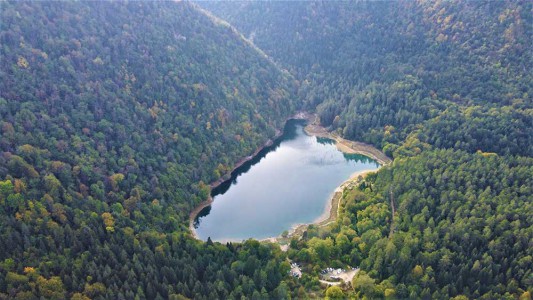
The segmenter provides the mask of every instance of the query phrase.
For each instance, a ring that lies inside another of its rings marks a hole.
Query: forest
[[[414,157],[399,159],[373,176],[368,176],[359,188],[344,192],[342,212],[336,223],[326,230],[316,228],[309,230],[302,240],[292,239],[289,257],[313,266],[310,272],[315,273],[329,265],[340,266],[360,266],[362,270],[355,276],[349,296],[373,298],[426,299],[442,299],[459,296],[477,299],[513,299],[527,293],[531,285],[531,270],[533,266],[530,243],[532,235],[531,217],[527,212],[532,209],[533,159],[523,157],[502,157],[495,154],[479,153],[470,154],[460,150],[433,150]],[[306,284],[312,289],[316,283],[310,281]],[[390,209],[393,204],[396,208],[393,216]]]
[[[484,299],[530,299],[533,291],[533,155],[533,48],[533,3],[529,1],[409,1],[387,2],[251,1],[177,2],[1,2],[0,10],[0,240],[0,299],[287,299],[291,298]],[[345,190],[338,220],[326,228],[309,227],[301,239],[291,239],[289,252],[281,252],[279,245],[254,241],[224,244],[194,240],[188,228],[189,211],[210,195],[210,184],[231,171],[239,160],[253,153],[282,128],[286,119],[298,111],[317,112],[322,125],[348,139],[370,143],[394,159],[393,163],[366,177],[356,189]],[[328,266],[341,267],[349,265],[362,268],[351,283],[327,289],[318,282],[319,271]],[[306,272],[300,280],[290,277],[288,259],[302,263]]]
[[[215,2],[199,3],[228,21],[269,55],[293,73],[300,83],[299,96],[303,98],[308,109],[316,109],[323,124],[351,139],[369,142],[381,148],[395,148],[403,144],[407,136],[420,127],[438,128],[437,132],[425,130],[424,142],[435,142],[440,139],[438,147],[453,148],[456,141],[443,141],[450,133],[448,127],[444,138],[439,130],[454,124],[469,123],[470,131],[464,143],[474,143],[459,148],[471,150],[489,132],[508,142],[509,146],[488,144],[493,148],[481,150],[533,156],[532,135],[523,130],[532,124],[532,63],[531,38],[533,31],[532,5],[529,1],[503,2],[434,1],[365,2],[358,3],[348,2],[329,3],[323,2]],[[486,116],[478,118],[465,117],[468,107]]]
[[[0,97],[1,130],[0,147],[0,214],[0,296],[11,298],[104,298],[115,299],[188,297],[197,299],[239,298],[243,295],[271,298],[287,289],[281,282],[281,256],[270,247],[255,242],[233,246],[203,244],[191,238],[188,231],[188,213],[209,194],[209,184],[227,172],[240,158],[250,154],[274,134],[296,107],[292,78],[266,59],[228,26],[205,15],[188,3],[94,2],[2,2],[0,39],[2,59]]]

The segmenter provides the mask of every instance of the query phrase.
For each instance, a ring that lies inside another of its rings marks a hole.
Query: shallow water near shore
[[[297,120],[289,120],[285,127],[284,133],[273,145],[262,150],[257,156],[234,171],[230,179],[211,191],[214,202],[199,213],[194,222],[195,232],[200,239],[205,240],[209,237],[215,241],[241,241],[249,238],[262,239],[279,235],[285,230],[289,230],[294,224],[311,223],[324,213],[325,208],[335,189],[356,172],[366,170],[375,170],[380,166],[377,162],[365,156],[354,154],[346,154],[339,151],[332,140],[307,135],[304,131],[305,121]]]

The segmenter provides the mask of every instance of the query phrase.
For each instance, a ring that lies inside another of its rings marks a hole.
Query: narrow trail
[[[389,194],[391,209],[391,222],[389,234],[389,240],[394,235],[395,227],[395,213],[396,213],[394,200],[394,196],[392,190],[391,191],[390,189]]]

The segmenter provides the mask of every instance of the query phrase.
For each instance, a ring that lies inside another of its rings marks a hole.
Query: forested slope
[[[288,257],[306,264],[309,274],[300,281],[311,295],[324,295],[316,278],[324,267],[360,266],[362,270],[349,287],[343,286],[344,296],[376,298],[403,298],[448,299],[452,297],[494,299],[530,299],[532,290],[533,220],[530,213],[533,196],[531,159],[533,152],[532,46],[533,22],[531,1],[496,2],[488,1],[309,2],[305,1],[281,2],[198,2],[203,6],[232,24],[276,61],[292,72],[299,81],[299,93],[309,109],[316,109],[323,124],[347,138],[365,141],[380,147],[396,161],[368,178],[355,190],[344,191],[344,203],[337,222],[328,228],[311,227],[300,240],[292,240]]]
[[[482,150],[533,156],[533,133],[520,129],[533,123],[531,89],[533,62],[531,43],[533,32],[532,5],[530,1],[499,2],[489,1],[429,1],[367,2],[338,1],[334,3],[314,1],[268,2],[237,1],[233,2],[198,2],[225,19],[251,39],[269,55],[293,72],[300,81],[300,95],[305,98],[310,109],[317,107],[322,123],[350,138],[367,141],[382,147],[390,143],[389,155],[418,124],[432,119],[437,123],[442,119],[433,119],[451,106],[460,110],[452,116],[458,123],[466,116],[465,108],[472,106],[510,111],[517,124],[498,124],[507,134],[498,133],[494,139],[507,139],[512,136],[509,148],[503,147]],[[477,124],[480,131],[492,129],[486,124]],[[438,136],[432,135],[423,141],[432,143]],[[514,146],[523,141],[527,146]],[[476,135],[472,137],[479,140],[484,137]]]
[[[421,155],[395,160],[392,166],[368,177],[359,188],[345,192],[342,212],[338,221],[328,230],[309,229],[303,240],[293,241],[289,256],[299,261],[312,264],[315,271],[330,266],[360,266],[362,270],[354,279],[349,294],[360,298],[445,299],[462,295],[468,298],[499,299],[513,299],[528,295],[531,291],[533,220],[529,212],[532,208],[533,162],[531,158],[503,157],[493,154],[479,153],[469,154],[462,151],[438,150],[424,151]],[[312,290],[314,285],[311,280],[307,285]],[[396,210],[392,218],[392,202]]]
[[[270,248],[254,243],[228,247],[193,241],[187,227],[189,211],[209,194],[208,184],[230,170],[238,159],[250,154],[274,134],[296,107],[291,77],[277,68],[224,23],[207,16],[189,2],[2,2],[0,6],[0,241],[0,297],[45,298],[83,297],[121,299],[168,297],[174,295],[198,298],[221,298],[260,295],[270,297],[287,292],[280,285],[280,259]]]

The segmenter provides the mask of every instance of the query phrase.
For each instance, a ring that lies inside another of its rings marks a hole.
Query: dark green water
[[[206,241],[208,237],[215,241],[239,241],[250,238],[260,239],[279,235],[296,224],[312,222],[322,215],[328,201],[336,188],[357,171],[378,169],[379,165],[376,161],[361,155],[345,154],[339,151],[332,140],[308,136],[303,130],[305,122],[291,119],[286,125],[283,136],[271,147],[266,148],[253,159],[234,172],[231,179],[212,191],[214,203],[200,212],[195,221],[196,232],[201,239]]]

